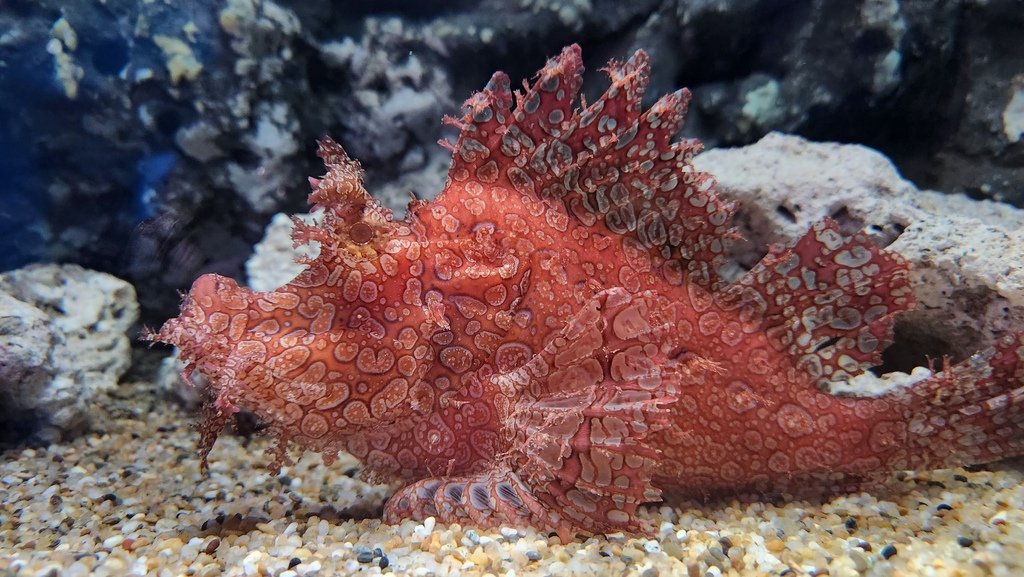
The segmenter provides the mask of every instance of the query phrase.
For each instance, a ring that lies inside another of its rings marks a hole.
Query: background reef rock
[[[133,285],[104,273],[87,270],[75,265],[32,265],[0,275],[0,442],[30,437],[48,443],[78,431],[86,424],[91,402],[98,392],[114,388],[131,363],[131,344],[126,333],[139,316]]]
[[[775,130],[819,140],[866,144],[886,154],[918,186],[1024,205],[1024,45],[1019,42],[1024,16],[1019,0],[818,0],[812,3],[765,0],[524,0],[377,2],[238,0],[170,1],[8,0],[0,4],[0,242],[0,271],[32,262],[74,262],[131,280],[139,291],[145,321],[155,325],[176,311],[177,293],[202,272],[215,271],[242,279],[244,259],[273,213],[301,211],[308,188],[304,177],[323,172],[314,154],[316,137],[330,133],[365,165],[369,188],[391,206],[400,209],[411,195],[430,196],[440,190],[448,156],[435,140],[450,135],[439,121],[499,68],[516,78],[529,75],[566,44],[582,43],[589,72],[585,92],[592,98],[602,89],[601,66],[610,58],[624,58],[637,47],[650,51],[654,65],[649,100],[683,85],[693,88],[694,100],[685,135],[702,137],[711,147],[749,144]]]
[[[285,285],[296,277],[306,267],[296,262],[296,257],[301,256],[315,258],[319,252],[318,247],[310,245],[294,247],[292,241],[293,221],[289,215],[279,213],[273,216],[265,231],[263,238],[254,246],[254,253],[245,261],[246,279],[246,286],[260,292],[272,291]],[[315,222],[315,217],[306,213],[296,216],[309,223]]]

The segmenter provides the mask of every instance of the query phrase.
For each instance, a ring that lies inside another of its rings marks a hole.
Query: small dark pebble
[[[933,480],[927,481],[927,485],[931,487],[946,488],[945,484],[939,481]]]
[[[204,549],[204,553],[212,555],[218,549],[221,543],[220,539],[215,537],[209,541]]]
[[[890,544],[886,546],[881,550],[880,555],[885,559],[889,559],[893,556],[897,554],[897,550],[895,546]]]
[[[277,481],[283,486],[287,486],[291,484],[292,480],[291,476],[285,475],[279,475],[281,476],[277,477]]]
[[[970,538],[961,536],[957,538],[957,543],[962,547],[971,547],[975,542]]]
[[[389,565],[389,560],[387,556],[381,556],[381,557],[378,564],[381,569],[386,569]]]
[[[952,510],[952,506],[948,504],[944,503],[940,503],[936,508],[937,511],[941,511],[945,510],[947,511]]]
[[[360,469],[355,467],[346,470],[343,474],[348,477],[353,478],[359,473]]]
[[[107,493],[100,497],[99,502],[110,501],[116,504],[118,500],[117,494],[111,493]]]
[[[338,511],[338,510],[331,506],[323,506],[318,513],[318,515],[320,518],[329,522],[335,522],[341,519],[342,513]]]
[[[856,519],[852,517],[848,517],[844,523],[845,526],[848,531],[855,531],[858,527],[858,523]]]
[[[968,482],[968,478],[966,476],[959,474],[955,474],[953,477],[955,481],[962,482]]]
[[[302,562],[300,558],[296,557],[294,557],[290,559],[288,566],[289,569],[293,568]]]
[[[871,552],[873,549],[870,543],[869,543],[865,541],[859,541],[855,546],[862,549],[863,551],[867,552]]]
[[[161,433],[173,432],[177,428],[173,425],[162,425],[157,427],[157,431]]]
[[[368,551],[364,551],[357,554],[357,561],[360,563],[370,563],[374,560],[374,556],[372,552]]]
[[[718,540],[723,549],[723,551],[727,553],[729,549],[734,545],[729,537],[722,537]]]
[[[378,547],[373,549],[373,553],[375,557],[379,557],[383,556],[383,553],[382,549]]]
[[[794,574],[794,572],[791,568],[787,568],[781,571],[779,575],[781,576],[779,577],[783,577]]]
[[[528,560],[533,561],[538,561],[541,559],[541,555],[538,551],[532,550],[528,550],[525,554]]]

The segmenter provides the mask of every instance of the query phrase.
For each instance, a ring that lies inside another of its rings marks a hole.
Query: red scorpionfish
[[[576,105],[582,74],[581,49],[572,45],[548,62],[525,92],[511,92],[507,75],[500,72],[466,102],[463,118],[446,120],[460,128],[444,190],[433,202],[413,201],[405,218],[397,221],[363,189],[361,167],[329,138],[318,143],[328,174],[311,182],[309,201],[322,216],[318,224],[295,223],[294,242],[319,244],[320,252],[292,282],[273,292],[255,292],[212,273],[196,279],[180,313],[149,338],[179,346],[187,379],[196,370],[206,379],[212,399],[200,435],[203,465],[218,433],[240,407],[256,413],[278,440],[271,469],[281,468],[289,442],[321,453],[328,465],[341,450],[362,460],[367,478],[405,483],[385,506],[386,521],[427,518],[480,526],[531,525],[562,536],[644,530],[636,514],[640,505],[668,497],[707,497],[725,494],[793,494],[803,488],[847,491],[884,478],[893,471],[977,464],[1024,453],[1024,337],[1011,333],[985,352],[880,397],[835,396],[822,389],[879,364],[897,315],[915,305],[906,261],[858,234],[845,239],[834,222],[820,222],[791,248],[775,248],[739,280],[727,284],[715,274],[730,237],[733,206],[716,195],[712,176],[695,170],[691,162],[701,145],[691,140],[675,141],[691,95],[686,89],[664,96],[646,111],[641,106],[650,64],[644,51],[606,68],[612,84],[596,103]]]

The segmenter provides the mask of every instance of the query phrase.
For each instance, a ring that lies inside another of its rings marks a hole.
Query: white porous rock
[[[863,228],[881,244],[890,244],[905,228],[927,216],[908,199],[918,192],[912,184],[901,177],[887,158],[868,147],[830,143],[816,143],[794,136],[771,132],[754,145],[739,148],[710,150],[697,156],[694,163],[699,170],[708,171],[716,177],[720,194],[740,204],[734,221],[747,241],[735,243],[733,253],[742,264],[749,266],[759,260],[771,243],[791,244],[801,237],[812,225],[827,217],[837,219],[848,234]]]
[[[898,389],[910,387],[932,376],[934,372],[924,367],[914,367],[910,374],[898,371],[891,372],[880,376],[868,371],[855,376],[848,381],[830,382],[829,391],[834,394],[845,394],[859,396],[879,396]]]
[[[274,215],[265,230],[265,234],[262,240],[254,246],[254,252],[245,263],[249,288],[260,292],[271,291],[283,286],[295,278],[306,267],[296,262],[296,258],[304,256],[314,259],[320,249],[317,245],[294,247],[291,236],[293,227],[292,219],[281,212]],[[315,215],[303,214],[297,217],[308,223],[314,222]]]
[[[191,384],[181,377],[185,366],[178,356],[179,350],[175,348],[174,353],[163,359],[155,375],[155,382],[159,390],[168,395],[184,407],[190,410],[198,409],[203,401],[203,391],[206,386],[206,382],[198,371],[194,371],[191,376],[192,381],[195,385]]]
[[[846,235],[863,229],[876,244],[899,253],[911,263],[911,281],[918,303],[916,309],[902,315],[897,323],[896,343],[903,353],[917,358],[966,357],[985,348],[1006,331],[1024,329],[1024,211],[1002,204],[918,189],[900,176],[888,158],[864,146],[811,142],[799,137],[772,132],[755,144],[740,148],[711,150],[696,157],[696,168],[716,175],[719,194],[740,204],[735,223],[746,240],[734,244],[732,255],[739,265],[730,272],[734,275],[758,261],[771,243],[792,244],[816,222],[828,217],[837,220]],[[904,383],[908,378],[888,378],[889,383]]]
[[[86,425],[89,406],[97,392],[114,388],[131,363],[130,339],[126,333],[137,319],[138,306],[133,285],[108,274],[87,270],[78,265],[30,265],[0,275],[0,395],[3,399],[2,418],[9,426],[44,441],[55,441]]]

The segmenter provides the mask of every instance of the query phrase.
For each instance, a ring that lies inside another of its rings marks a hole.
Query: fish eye
[[[349,233],[352,240],[359,245],[366,245],[373,237],[373,230],[369,225],[363,222],[358,222],[351,227]]]

